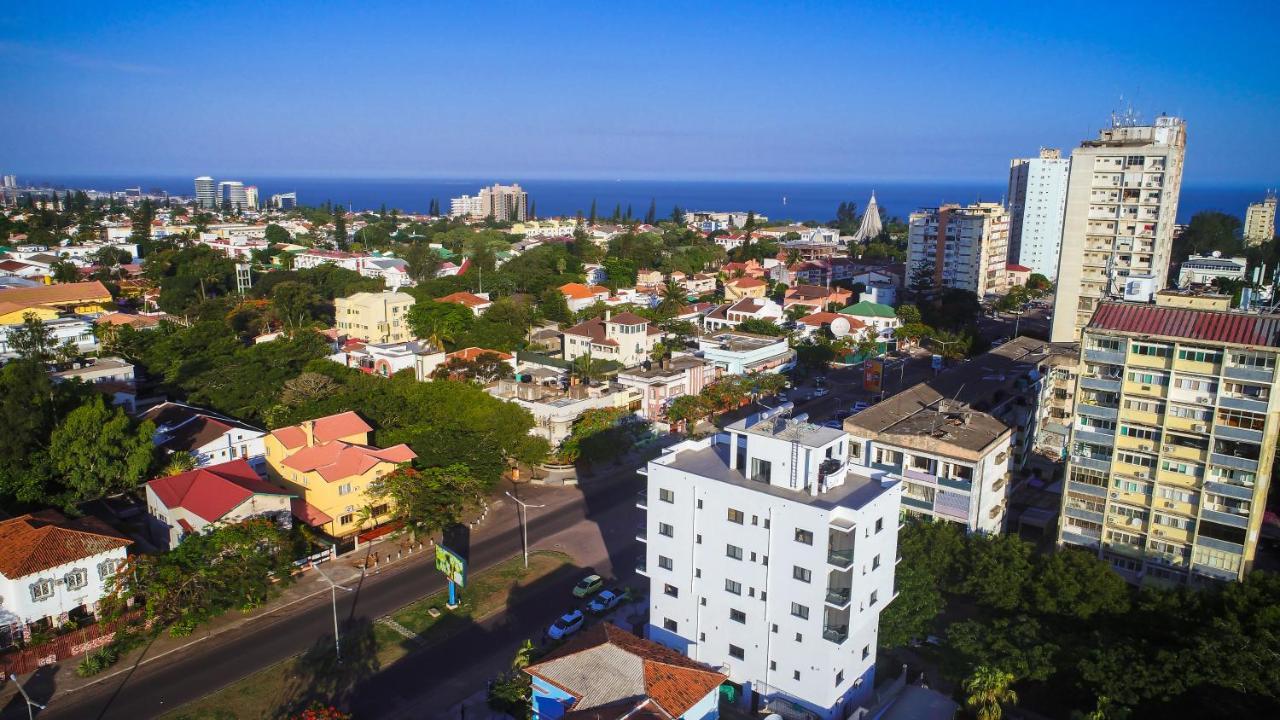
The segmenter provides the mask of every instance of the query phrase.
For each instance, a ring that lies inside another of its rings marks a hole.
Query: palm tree
[[[588,381],[595,380],[603,377],[604,373],[599,361],[596,361],[590,353],[580,356],[573,361],[571,370],[581,378]]]
[[[518,649],[512,661],[512,670],[519,671],[531,664],[533,658],[534,646],[530,640],[526,639]]]
[[[166,477],[179,474],[190,471],[196,467],[196,462],[195,458],[191,453],[185,452],[174,452],[168,459],[165,465],[161,471],[162,475]]]
[[[971,676],[963,682],[963,687],[966,694],[965,704],[975,715],[978,720],[1000,720],[1003,711],[1002,706],[1006,704],[1013,705],[1018,701],[1016,692],[1010,687],[1014,680],[1013,674],[990,666],[982,665],[976,668]]]
[[[665,316],[668,315],[674,315],[680,311],[684,304],[685,289],[678,281],[669,277],[660,289],[662,299],[656,308],[658,312]]]
[[[357,526],[357,537],[356,541],[358,546],[359,539],[358,534],[363,531],[366,525],[376,523],[378,514],[372,504],[366,504],[357,510],[356,516]]]

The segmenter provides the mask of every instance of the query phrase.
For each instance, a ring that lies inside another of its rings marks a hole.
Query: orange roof
[[[116,549],[129,546],[132,542],[96,518],[88,517],[70,520],[52,509],[0,521],[0,574],[14,580]]]
[[[67,283],[25,288],[13,288],[0,291],[0,296],[5,302],[17,304],[25,307],[111,301],[111,294],[101,281],[94,280],[89,282]]]
[[[608,294],[609,290],[601,285],[589,286],[579,283],[567,283],[559,287],[561,293],[573,299],[589,299],[599,294]]]
[[[148,316],[115,312],[111,312],[100,316],[95,319],[96,323],[100,324],[117,326],[128,325],[138,328],[148,328],[156,326],[161,322],[164,316]]]
[[[314,506],[299,498],[293,498],[291,501],[291,514],[305,523],[314,527],[320,527],[332,521],[332,518]]]
[[[461,304],[467,307],[472,308],[491,303],[491,301],[471,293],[470,292],[460,291],[436,299],[437,302],[445,302]]]
[[[511,354],[500,351],[486,349],[478,347],[469,347],[447,354],[445,359],[453,359],[455,358],[469,361],[474,360],[485,354],[490,354],[498,356],[502,360],[509,360],[513,358]]]
[[[372,428],[355,412],[350,411],[309,421],[311,425],[315,442],[322,443],[357,434],[371,432]],[[306,445],[307,436],[302,424],[273,430],[271,434],[283,443],[285,447],[292,450]]]
[[[828,312],[816,312],[801,318],[796,322],[807,325],[818,326],[829,324],[836,319],[846,317],[838,313]],[[855,319],[851,318],[851,327],[860,327],[864,324]]]
[[[407,445],[401,444],[384,449],[338,441],[331,441],[301,449],[284,460],[283,465],[302,472],[316,472],[328,483],[363,474],[382,462],[399,463],[412,461],[417,456]]]
[[[729,281],[725,284],[733,285],[738,288],[757,287],[766,285],[765,282],[756,278],[748,277],[744,277]]]

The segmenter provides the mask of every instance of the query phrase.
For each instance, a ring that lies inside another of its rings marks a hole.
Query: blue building
[[[674,651],[636,636],[608,623],[601,623],[588,628],[542,660],[524,669],[532,678],[532,715],[535,720],[605,720],[663,718],[678,720],[714,720],[719,717],[718,691],[727,676]]]

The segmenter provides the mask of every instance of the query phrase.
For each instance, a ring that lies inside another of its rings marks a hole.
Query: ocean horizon
[[[297,192],[300,204],[315,206],[327,202],[344,205],[356,211],[385,207],[411,213],[425,213],[434,198],[447,210],[450,198],[475,193],[486,184],[518,182],[528,193],[530,202],[540,217],[588,213],[594,200],[598,216],[609,217],[619,205],[624,215],[630,206],[632,217],[642,219],[653,201],[659,218],[667,217],[676,205],[686,211],[752,211],[771,220],[832,221],[840,202],[856,202],[859,212],[864,210],[873,191],[885,216],[905,218],[912,211],[941,204],[1004,201],[1008,185],[997,182],[907,182],[748,180],[610,180],[604,179],[259,177],[238,176],[227,178],[258,186],[260,202],[265,203],[273,194]],[[138,186],[147,192],[163,191],[176,195],[194,195],[193,178],[171,176],[43,175],[19,176],[24,183],[61,189],[116,191]],[[1195,212],[1217,210],[1242,218],[1249,203],[1261,199],[1264,190],[1250,186],[1183,184],[1179,203],[1178,222],[1185,223]]]

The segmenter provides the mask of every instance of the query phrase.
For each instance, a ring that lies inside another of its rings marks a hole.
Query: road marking
[[[413,641],[417,644],[421,645],[423,640],[420,636],[397,622],[389,616],[383,616],[374,621],[387,627],[406,638]]]

